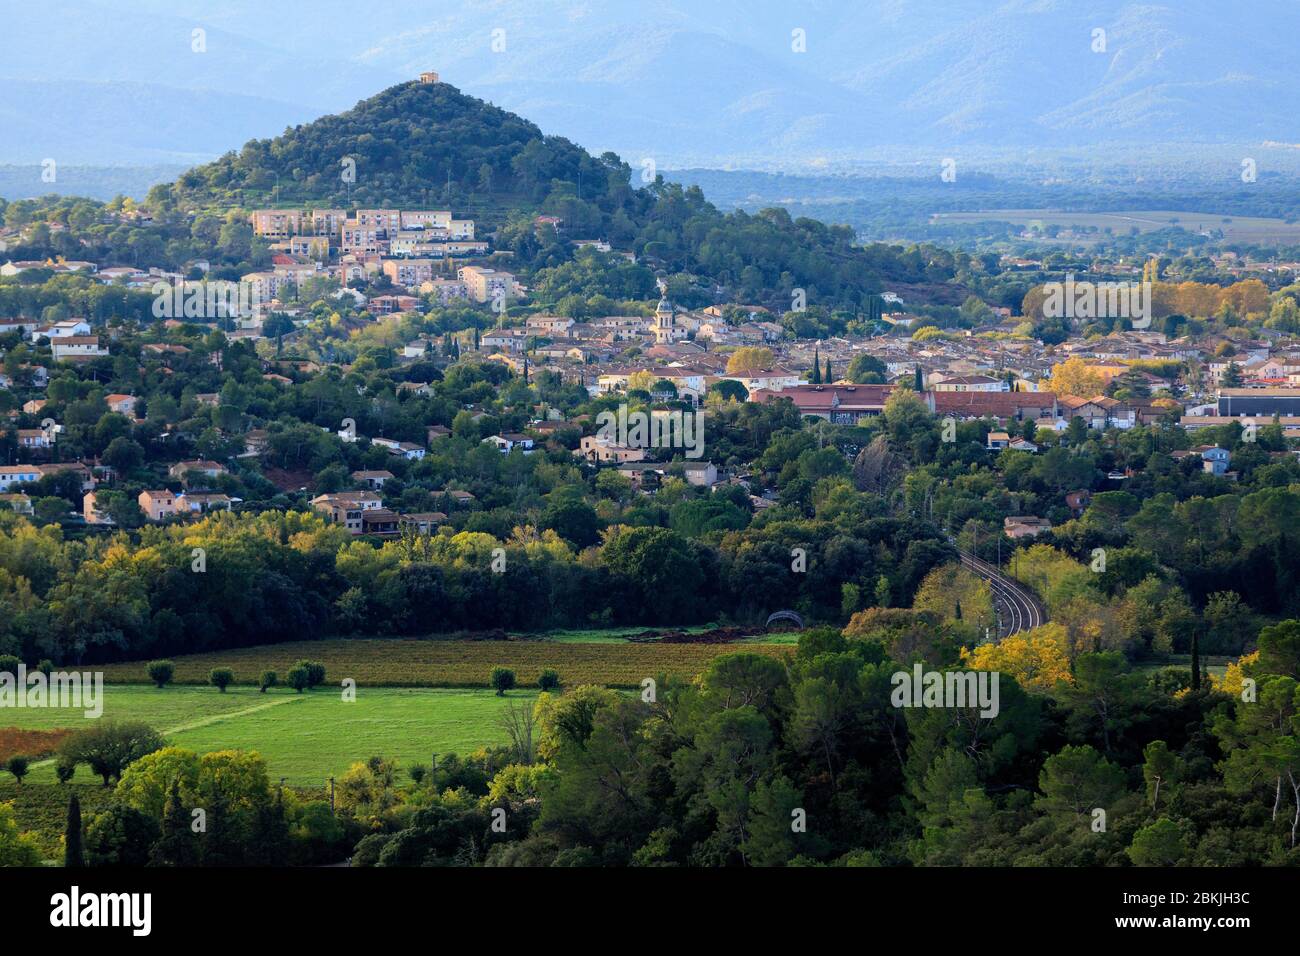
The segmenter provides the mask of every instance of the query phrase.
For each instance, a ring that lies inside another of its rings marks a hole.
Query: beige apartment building
[[[284,239],[302,232],[302,211],[297,209],[287,210],[254,210],[250,215],[250,222],[256,235],[274,239]]]
[[[425,282],[430,282],[434,279],[436,264],[432,259],[387,259],[383,261],[382,268],[383,273],[395,284],[408,288],[415,288]]]
[[[510,299],[518,293],[514,277],[511,273],[480,266],[466,266],[458,269],[458,278],[464,284],[470,299],[482,303],[492,301],[498,298]]]

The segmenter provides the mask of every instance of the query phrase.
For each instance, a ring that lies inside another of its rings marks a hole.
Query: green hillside
[[[955,271],[955,257],[947,252],[885,246],[859,247],[852,228],[790,217],[784,210],[723,214],[698,189],[656,179],[643,186],[642,173],[611,152],[596,157],[562,137],[544,135],[536,125],[447,85],[410,82],[394,86],[344,112],[290,129],[274,140],[257,140],[150,192],[149,204],[164,221],[195,210],[284,205],[448,208],[479,221],[481,234],[495,231],[495,248],[512,252],[516,266],[526,272],[567,262],[573,254],[570,238],[603,237],[662,274],[690,274],[697,290],[720,288],[747,301],[764,301],[788,311],[793,289],[803,289],[811,307],[861,309],[886,285],[945,282]],[[535,222],[538,214],[560,217],[560,229]],[[355,163],[355,177],[343,176]]]

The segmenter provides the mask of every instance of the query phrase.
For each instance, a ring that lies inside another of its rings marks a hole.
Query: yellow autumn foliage
[[[1245,668],[1259,661],[1259,651],[1257,650],[1233,662],[1228,664],[1224,675],[1220,677],[1211,673],[1208,678],[1212,688],[1216,691],[1228,694],[1236,698],[1240,699],[1244,686]]]
[[[964,664],[974,669],[1004,673],[1014,678],[1021,687],[1030,692],[1045,692],[1052,689],[1058,682],[1072,683],[1067,653],[1065,628],[1059,624],[1049,623],[1037,628],[1010,636],[999,642],[980,645],[971,650],[963,647],[961,654]]]
[[[961,620],[981,631],[995,623],[991,589],[988,583],[954,562],[934,569],[924,579],[914,598],[913,610],[932,611],[944,622],[958,621],[958,606]]]

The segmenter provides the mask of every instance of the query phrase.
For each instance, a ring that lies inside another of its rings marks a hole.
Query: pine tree
[[[80,805],[78,796],[73,792],[69,800],[65,833],[65,857],[64,864],[65,868],[80,868],[85,866],[82,842],[82,826]]]

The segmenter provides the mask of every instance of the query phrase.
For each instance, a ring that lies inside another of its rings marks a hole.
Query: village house
[[[414,443],[381,437],[371,438],[371,443],[387,449],[391,454],[398,455],[409,460],[418,460],[424,458],[427,449]]]
[[[368,310],[374,315],[387,315],[415,310],[419,304],[419,298],[412,296],[406,295],[385,294],[369,297],[366,304]]]
[[[363,514],[368,511],[383,509],[382,498],[378,494],[368,491],[356,491],[320,495],[312,499],[311,504],[315,510],[322,513],[329,522],[343,525],[353,534],[363,534]]]
[[[804,418],[814,417],[826,419],[836,424],[856,424],[859,420],[880,415],[894,388],[892,385],[798,385],[777,391],[760,389],[750,393],[749,401],[761,402],[789,398]]]
[[[358,484],[364,485],[367,489],[375,491],[381,490],[385,482],[395,477],[392,473],[386,470],[359,470],[351,473],[352,480]]]
[[[361,534],[388,536],[394,536],[400,533],[399,520],[399,514],[386,508],[368,509],[361,512]]]
[[[96,492],[90,492],[83,497],[83,517],[87,524],[96,525],[113,524],[112,518],[100,510]]]
[[[931,387],[936,391],[945,392],[1005,392],[1010,391],[1009,383],[1004,380],[982,375],[965,375],[938,379]]]
[[[116,393],[105,396],[105,401],[110,411],[132,418],[135,418],[135,409],[138,399],[130,395]]]
[[[71,335],[61,337],[51,340],[50,347],[55,361],[80,361],[108,356],[109,352],[100,346],[99,337],[92,335]]]
[[[92,330],[90,324],[84,319],[70,319],[60,321],[40,331],[50,340],[90,335]]]
[[[18,429],[16,433],[19,446],[29,450],[42,449],[48,449],[54,446],[55,438],[55,433],[58,427],[47,430],[42,428],[32,429]]]
[[[187,479],[194,474],[200,475],[206,478],[213,478],[227,473],[227,469],[218,462],[207,460],[191,460],[178,462],[169,468],[168,475],[174,479]]]
[[[447,514],[440,512],[423,512],[419,513],[401,514],[399,518],[399,527],[403,529],[409,528],[419,534],[427,535],[433,532],[438,526],[447,520]]]
[[[1066,506],[1075,517],[1081,517],[1091,502],[1091,492],[1085,489],[1068,492],[1064,497]]]
[[[718,483],[718,471],[716,465],[707,461],[687,461],[683,462],[674,462],[669,468],[681,468],[686,482],[691,485],[701,487],[711,487]]]
[[[15,513],[29,516],[33,514],[33,509],[30,497],[23,493],[6,493],[0,495],[0,510],[7,508]]]
[[[769,369],[755,369],[737,373],[725,373],[717,376],[717,381],[734,381],[744,386],[747,392],[762,390],[777,392],[804,384],[801,375],[789,369],[780,366]]]
[[[1204,471],[1217,477],[1225,476],[1229,473],[1230,459],[1230,452],[1226,449],[1216,445],[1200,445],[1186,451],[1176,451],[1170,454],[1176,461],[1185,458],[1200,458]]]
[[[418,359],[437,354],[439,350],[439,346],[432,338],[420,337],[408,343],[403,346],[403,358]]]
[[[169,490],[146,490],[139,493],[137,500],[139,505],[147,520],[154,522],[159,522],[178,513],[177,496]]]
[[[575,325],[575,320],[569,317],[552,315],[536,315],[527,318],[525,327],[528,333],[535,336],[551,338],[560,337],[567,337],[570,329]]]
[[[490,443],[497,447],[503,454],[507,454],[517,447],[526,454],[534,450],[535,441],[532,437],[517,433],[507,433],[499,435],[494,435],[483,439],[483,443]]]
[[[594,463],[614,462],[618,463],[644,461],[646,454],[645,448],[635,448],[615,443],[594,435],[581,437],[576,455]]]
[[[237,498],[233,498],[221,493],[204,493],[186,492],[177,496],[176,502],[179,513],[201,514],[216,510],[223,510],[230,511],[233,504],[242,500]]]
[[[0,491],[8,491],[12,486],[40,481],[41,473],[35,465],[12,465],[10,466],[0,466]]]
[[[60,462],[56,463],[43,464],[36,466],[42,476],[53,476],[65,474],[71,474],[77,477],[81,491],[91,491],[96,485],[96,479],[92,469],[82,462]]]
[[[244,434],[244,451],[240,457],[257,457],[268,449],[270,436],[268,431],[261,429],[254,429]]]
[[[1031,538],[1051,529],[1052,525],[1048,519],[1035,516],[1009,516],[1004,519],[1004,534],[1011,539]]]
[[[924,394],[925,400],[931,412],[942,417],[951,417],[961,420],[992,418],[1000,421],[1034,419],[1057,414],[1057,396],[1051,392],[939,392],[931,390]]]
[[[480,347],[488,349],[498,349],[502,351],[521,355],[526,349],[530,334],[525,328],[505,328],[483,333],[480,337]]]
[[[647,490],[660,484],[664,478],[676,469],[681,469],[683,479],[690,485],[702,487],[711,487],[718,482],[718,474],[716,466],[710,462],[684,462],[678,461],[670,463],[643,463],[631,462],[619,465],[616,470],[629,479],[634,490]]]

